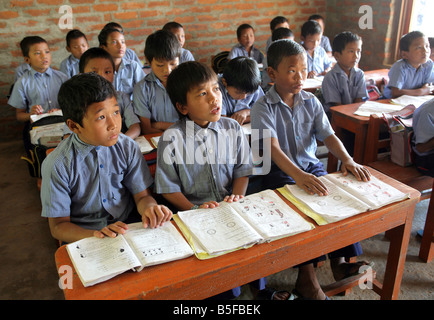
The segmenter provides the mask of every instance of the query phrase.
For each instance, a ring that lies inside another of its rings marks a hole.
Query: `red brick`
[[[10,19],[17,18],[19,15],[19,13],[15,11],[9,11],[5,10],[7,11],[0,11],[0,19]]]
[[[170,7],[171,5],[170,1],[150,1],[152,2],[148,2],[148,8],[163,7]]]
[[[109,12],[117,11],[118,9],[118,5],[114,4],[98,4],[93,6],[94,11],[102,12],[106,12],[111,11]]]
[[[125,12],[113,13],[114,18],[116,19],[123,20],[127,20],[134,19],[138,17],[138,13],[135,11],[131,11],[129,12]]]
[[[33,0],[29,0],[23,1],[25,0],[11,0],[10,2],[10,6],[11,8],[18,7],[27,7],[32,6],[34,1]]]
[[[31,9],[24,11],[25,14],[29,14],[29,15],[37,17],[40,16],[46,16],[50,13],[51,9]]]

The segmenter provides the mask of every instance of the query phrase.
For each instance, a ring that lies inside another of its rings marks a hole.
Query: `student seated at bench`
[[[384,94],[385,98],[396,98],[403,95],[417,96],[428,95],[433,91],[430,85],[434,80],[434,64],[430,57],[430,45],[427,37],[422,32],[414,31],[403,36],[398,43],[402,58],[393,64],[389,72],[389,81],[384,90]]]
[[[145,160],[137,144],[131,139],[121,133],[121,118],[114,88],[110,82],[95,73],[85,73],[73,77],[62,85],[59,91],[59,99],[67,125],[73,133],[69,138],[64,140],[47,156],[42,165],[42,185],[41,190],[42,216],[48,218],[50,230],[53,237],[63,242],[70,243],[86,237],[96,236],[101,238],[105,236],[114,237],[119,233],[124,233],[127,228],[126,223],[142,221],[144,227],[158,227],[171,219],[172,213],[167,207],[157,204],[148,188],[152,185],[153,181]]]

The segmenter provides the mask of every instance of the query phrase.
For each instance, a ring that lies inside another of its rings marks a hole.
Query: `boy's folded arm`
[[[85,238],[94,236],[94,232],[97,230],[92,230],[83,228],[75,224],[70,222],[70,216],[65,216],[67,217],[48,218],[50,230],[53,237],[58,240],[69,243],[77,241]]]
[[[163,130],[156,129],[152,126],[150,118],[147,118],[140,116],[140,121],[141,133],[144,134],[161,133],[162,131]]]
[[[391,87],[391,90],[392,98],[396,98],[401,96],[403,95],[418,96],[425,95],[429,95],[431,92],[430,86],[428,84],[424,84],[422,87],[415,89],[400,89],[395,87]]]
[[[174,192],[172,193],[164,193],[162,194],[164,198],[176,207],[177,207],[177,209],[182,211],[187,210],[189,210],[195,205],[189,201],[181,192]]]

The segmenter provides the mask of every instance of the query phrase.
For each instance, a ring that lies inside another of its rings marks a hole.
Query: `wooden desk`
[[[337,137],[342,140],[344,134],[343,129],[347,130],[355,134],[354,149],[353,157],[354,161],[360,164],[364,164],[364,155],[369,121],[369,117],[355,115],[354,113],[364,102],[331,107],[330,110],[332,116],[331,123]],[[337,171],[338,159],[330,153],[328,155],[327,172],[333,172]],[[379,100],[376,102],[387,103],[391,100],[385,99],[383,100]]]
[[[194,256],[180,260],[146,268],[139,273],[127,272],[109,280],[85,289],[74,270],[72,289],[64,289],[65,299],[203,299],[294,266],[303,262],[391,229],[390,245],[383,285],[374,280],[374,290],[380,294],[381,299],[397,299],[400,287],[415,206],[420,196],[419,192],[372,169],[373,174],[387,183],[404,192],[410,193],[411,198],[368,213],[364,213],[332,224],[318,226],[313,230],[268,243],[257,245],[245,250],[241,250],[208,260],[199,260]],[[64,245],[57,250],[55,257],[57,268],[63,265],[73,266]],[[301,214],[308,220],[315,224],[313,220]],[[298,211],[291,203],[291,207]]]

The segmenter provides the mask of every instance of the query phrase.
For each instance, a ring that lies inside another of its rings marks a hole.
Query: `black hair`
[[[333,40],[332,47],[333,54],[336,52],[342,53],[348,43],[356,42],[361,40],[361,37],[354,33],[348,31],[344,31],[335,36]]]
[[[428,39],[430,46],[430,48],[433,48],[434,46],[434,37],[429,37]]]
[[[276,27],[277,25],[285,23],[285,22],[289,24],[289,23],[288,19],[282,16],[277,16],[271,20],[270,23],[270,28],[272,32]]]
[[[103,28],[104,29],[120,29],[120,30],[123,34],[123,28],[119,23],[115,22],[110,22],[106,24]]]
[[[189,61],[181,64],[170,73],[167,80],[166,89],[173,105],[181,116],[182,116],[176,107],[177,104],[186,105],[187,103],[187,93],[194,88],[213,79],[217,80],[217,75],[208,65],[195,61]]]
[[[109,81],[95,73],[83,73],[74,76],[62,84],[59,90],[58,97],[58,101],[61,106],[65,122],[69,119],[82,126],[84,117],[88,109],[91,104],[104,101],[115,96],[115,90],[113,86]]]
[[[41,37],[37,36],[27,36],[21,40],[20,45],[21,50],[24,57],[29,57],[29,55],[30,47],[35,44],[44,43],[42,42],[47,43],[47,41]]]
[[[399,42],[399,47],[400,51],[409,51],[409,49],[413,41],[419,38],[425,37],[425,36],[422,32],[418,31],[412,31],[412,32],[405,34],[407,35],[402,36]]]
[[[66,36],[66,41],[67,47],[70,47],[70,44],[71,40],[77,39],[83,37],[85,38],[86,42],[88,41],[87,38],[84,33],[77,29],[73,29],[68,32]]]
[[[313,20],[308,20],[310,21],[305,22],[302,27],[301,30],[301,36],[305,38],[310,35],[313,35],[322,33],[322,29],[320,25],[317,21]]]
[[[276,70],[278,69],[278,66],[281,62],[283,58],[290,56],[302,54],[306,54],[305,49],[301,45],[294,41],[286,39],[281,39],[283,40],[278,40],[273,42],[270,46],[267,53],[267,60],[268,66]]]
[[[274,41],[287,38],[294,37],[293,31],[287,28],[278,28],[272,32],[272,41]]]
[[[256,91],[261,83],[261,77],[259,69],[257,64],[255,60],[242,56],[240,56],[230,60],[226,65],[223,72],[223,78],[225,79],[227,86],[235,87],[237,89],[245,93],[252,93]]]
[[[94,48],[90,48],[82,54],[82,55],[79,62],[79,72],[84,74],[84,70],[86,66],[91,59],[99,58],[103,58],[109,60],[111,63],[113,67],[113,72],[115,69],[115,65],[112,56],[105,50],[99,47],[92,47]]]
[[[325,20],[324,17],[318,14],[314,14],[312,15],[307,19],[310,20],[320,20],[324,21]]]
[[[110,34],[116,32],[123,34],[123,32],[118,29],[114,28],[103,28],[100,32],[98,36],[99,45],[102,46],[107,46],[107,40]]]
[[[237,29],[237,39],[240,39],[241,35],[242,32],[247,29],[252,29],[254,32],[254,30],[252,26],[248,24],[241,24]]]
[[[183,28],[183,26],[179,23],[174,21],[166,23],[163,27],[162,30],[169,31],[173,31],[171,30]]]
[[[180,57],[181,53],[181,47],[177,38],[174,34],[168,31],[164,30],[158,30],[147,37],[145,45],[144,54],[149,64],[151,63],[153,59],[170,61]]]

